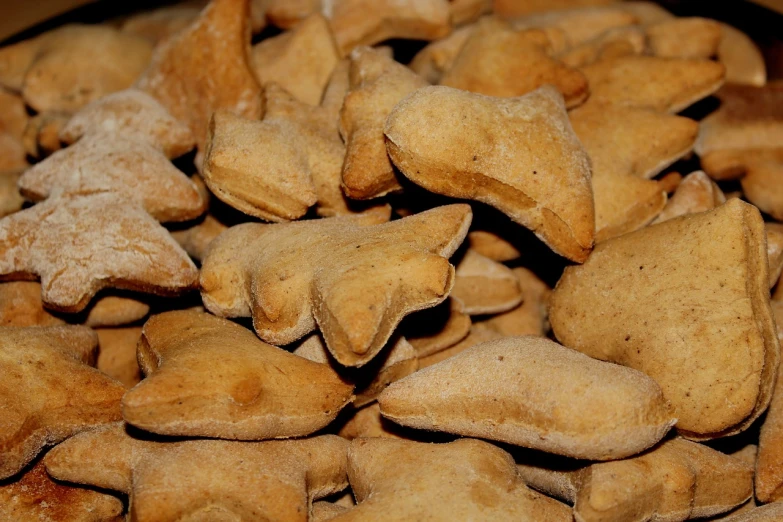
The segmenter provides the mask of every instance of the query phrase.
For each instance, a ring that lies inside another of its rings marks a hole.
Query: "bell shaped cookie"
[[[543,338],[529,336],[510,338],[483,343],[390,385],[380,396],[381,413],[387,418],[406,426],[495,440],[577,458],[607,460],[627,457],[652,446],[667,433],[676,420],[656,383],[640,372],[595,360]]]
[[[535,492],[526,487],[518,476],[511,456],[501,449],[479,440],[463,439],[445,444],[431,444],[388,438],[359,438],[351,442],[348,454],[349,478],[358,506],[330,520],[337,522],[372,520],[402,521],[409,520],[427,520],[443,522],[459,519],[467,520],[532,522],[537,521],[566,522],[572,519],[571,510],[565,505]]]
[[[0,274],[6,279],[30,279],[40,276],[42,301],[50,308],[70,313],[82,311],[98,291],[104,288],[120,288],[164,295],[175,295],[195,287],[198,279],[198,269],[165,229],[133,201],[117,193],[101,192],[89,195],[52,197],[41,203],[0,220]]]
[[[779,345],[769,303],[767,252],[763,222],[757,208],[732,198],[726,203],[711,211],[684,216],[600,243],[583,266],[567,268],[550,298],[550,322],[559,342],[595,358],[622,364],[641,371],[655,379],[674,408],[678,430],[697,440],[728,435],[745,430],[768,406],[778,362]]]
[[[154,316],[144,325],[138,352],[138,360],[146,378],[124,396],[122,404],[123,416],[128,423],[152,432],[166,435],[211,437],[246,440],[294,437],[308,435],[327,425],[352,398],[353,386],[346,384],[325,364],[314,363],[262,342],[249,330],[227,320],[204,313],[183,310],[168,312]]]
[[[89,328],[78,326],[52,326],[23,328],[0,327],[0,367],[3,377],[0,387],[3,408],[0,414],[0,478],[4,479],[18,473],[47,445],[55,444],[81,431],[120,419],[119,402],[125,390],[120,383],[89,366],[95,360],[97,341],[95,335]]]
[[[202,198],[193,182],[173,165],[164,155],[145,141],[140,141],[118,134],[101,134],[90,134],[73,145],[57,152],[29,169],[20,178],[18,184],[23,195],[34,201],[40,201],[54,195],[74,195],[100,193],[116,193],[133,198],[151,215],[160,221],[184,221],[196,218],[206,209],[206,201]]]
[[[388,223],[388,210],[380,209],[356,215],[278,225],[242,224],[227,230],[214,241],[202,265],[201,281],[202,297],[207,308],[215,314],[230,317],[252,316],[255,330],[262,339],[273,344],[287,344],[300,338],[318,326],[332,355],[344,366],[362,366],[380,351],[401,319],[411,312],[434,306],[445,300],[454,283],[454,269],[447,261],[465,237],[472,215],[468,205],[448,205]]]
[[[441,86],[420,89],[397,105],[387,120],[385,130],[388,152],[393,162],[407,178],[433,192],[453,197],[474,199],[493,206],[532,231],[558,254],[577,262],[584,261],[592,248],[595,224],[589,160],[568,120],[562,97],[552,86],[546,86],[519,98],[494,98]]]
[[[340,491],[346,487],[346,451],[348,443],[344,439],[331,435],[295,440],[256,442],[193,440],[174,442],[154,442],[128,434],[124,425],[115,424],[73,437],[50,452],[44,460],[48,473],[56,479],[119,491],[130,495],[129,518],[136,520],[218,519],[307,521],[312,501]]]

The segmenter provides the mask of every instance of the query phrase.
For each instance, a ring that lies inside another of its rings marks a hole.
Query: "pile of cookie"
[[[783,172],[783,83],[767,82],[763,56],[745,33],[705,18],[677,18],[652,2],[593,0],[216,0],[168,6],[95,25],[66,25],[0,50],[0,521],[128,521],[362,521],[366,520],[679,521],[695,518],[740,522],[783,520],[783,399],[778,322],[783,320]]]

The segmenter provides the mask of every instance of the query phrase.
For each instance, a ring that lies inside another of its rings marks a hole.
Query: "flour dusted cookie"
[[[23,328],[0,327],[0,366],[3,376],[0,386],[0,395],[4,406],[0,415],[0,478],[7,478],[22,470],[45,446],[57,443],[81,431],[120,419],[119,402],[125,390],[121,384],[89,366],[95,360],[97,340],[90,328],[73,326],[51,326]]]
[[[40,461],[19,476],[0,484],[0,517],[4,520],[35,520],[43,522],[116,522],[120,520],[123,509],[122,501],[114,496],[93,490],[57,482],[48,475],[44,463]]]
[[[719,22],[705,18],[695,17],[684,17],[662,22],[649,26],[645,29],[648,39],[648,45],[652,54],[659,57],[706,59],[710,58],[717,53],[722,39],[722,30]]]
[[[346,440],[330,435],[297,440],[254,442],[195,440],[176,442],[154,442],[129,435],[122,424],[114,424],[72,438],[48,453],[44,461],[50,475],[59,480],[91,485],[130,494],[129,517],[138,520],[174,520],[188,517],[213,519],[217,517],[242,519],[289,520],[293,522],[306,522],[312,501],[340,491],[346,487]]]
[[[340,132],[346,144],[346,152],[342,172],[342,187],[348,197],[356,199],[368,199],[382,196],[401,189],[386,151],[384,136],[384,123],[398,102],[414,91],[427,85],[426,81],[403,65],[371,48],[361,47],[351,52],[350,89],[344,99],[340,115]]]
[[[21,91],[26,103],[39,112],[57,111],[71,113],[101,96],[129,87],[148,64],[152,51],[152,45],[145,39],[121,32],[111,27],[99,25],[66,25],[36,38],[32,46],[36,47],[31,60],[23,75]]]
[[[482,321],[476,323],[477,328],[487,328],[505,336],[516,336],[529,335],[544,336],[548,329],[548,323],[547,304],[551,289],[532,272],[524,267],[519,267],[512,270],[519,282],[523,298],[522,303],[516,307],[504,313],[500,313]]]
[[[177,294],[196,286],[198,271],[186,254],[160,225],[131,200],[114,193],[97,193],[92,195],[50,198],[44,202],[6,217],[0,220],[0,274],[6,279],[20,279],[40,277],[42,285],[42,300],[50,308],[66,312],[80,312],[100,289],[109,287],[129,289],[166,295]]]
[[[653,223],[659,223],[683,215],[703,212],[712,209],[726,202],[726,198],[721,189],[702,171],[696,171],[684,177],[671,198]]]
[[[141,90],[130,88],[100,98],[81,108],[64,126],[59,133],[59,138],[67,144],[72,144],[86,134],[113,132],[140,141],[145,141],[159,149],[169,158],[175,158],[191,150],[195,145],[195,138],[188,126],[174,118],[157,100]]]
[[[591,101],[569,113],[572,126],[590,158],[592,166],[592,184],[595,203],[595,218],[596,238],[600,241],[639,229],[653,220],[662,210],[666,203],[666,191],[656,182],[645,179],[653,177],[667,166],[691,151],[698,132],[698,124],[690,119],[649,110],[598,104]]]
[[[595,225],[589,160],[568,120],[562,97],[552,86],[546,86],[519,98],[495,98],[439,86],[420,89],[397,105],[386,121],[385,131],[388,152],[393,162],[407,178],[433,192],[453,197],[474,199],[493,206],[532,231],[558,254],[577,262],[584,261],[592,248]]]
[[[587,98],[588,92],[587,80],[582,73],[563,64],[550,56],[551,44],[545,32],[539,29],[516,31],[504,22],[489,17],[480,21],[455,58],[451,67],[440,80],[440,84],[491,96],[512,97],[528,93],[546,84],[554,85],[563,96],[567,107],[577,106]]]
[[[151,215],[160,221],[183,221],[196,218],[206,209],[206,203],[191,180],[169,162],[163,154],[147,143],[117,134],[91,134],[77,143],[58,152],[27,170],[20,178],[18,183],[23,196],[37,202],[53,195],[73,195],[99,193],[116,193],[132,197]]]
[[[330,19],[330,24],[340,51],[345,55],[358,46],[375,44],[393,38],[424,40],[432,40],[446,36],[451,30],[449,4],[448,0],[336,0],[324,4],[326,17]]]
[[[543,338],[528,336],[508,338],[477,345],[447,360],[420,371],[389,386],[378,398],[384,417],[406,426],[495,440],[577,458],[605,460],[627,457],[652,446],[667,433],[676,420],[656,383],[640,372],[597,361]]]
[[[733,198],[714,210],[680,217],[601,243],[583,266],[567,268],[550,298],[550,321],[558,341],[595,358],[620,363],[644,372],[656,380],[674,408],[679,431],[699,440],[741,432],[768,407],[778,361],[779,346],[769,304],[767,253],[763,222],[757,208]]]
[[[202,266],[201,282],[202,296],[209,311],[222,316],[252,316],[255,330],[262,339],[275,344],[290,344],[319,326],[331,354],[344,366],[363,366],[380,351],[401,319],[411,312],[435,306],[446,298],[453,285],[454,269],[447,261],[465,237],[472,215],[468,205],[448,205],[388,223],[388,210],[380,209],[362,214],[280,225],[244,224],[229,229],[214,241]]]
[[[708,447],[679,438],[674,438],[664,442],[648,452],[628,459],[591,465],[580,472],[574,508],[576,519],[585,521],[662,520],[682,520],[712,516],[728,511],[746,501],[753,493],[752,483],[753,468],[739,459],[719,452]]]
[[[405,334],[407,339],[417,352],[418,358],[438,352],[454,345],[466,337],[471,329],[471,317],[465,313],[463,305],[454,299],[449,299],[435,307],[412,314],[401,326],[402,330]]]
[[[292,94],[297,99],[308,104],[316,106],[320,104],[322,96],[334,68],[340,59],[340,56],[326,18],[320,14],[313,14],[290,31],[286,32],[274,37],[263,40],[254,46],[252,52],[252,61],[255,74],[261,84],[276,83]]]
[[[225,109],[246,118],[257,119],[263,114],[261,88],[253,74],[250,62],[249,0],[213,0],[190,25],[156,48],[149,66],[135,86],[158,100],[175,118],[188,125],[196,141],[199,151],[203,156],[210,118],[215,111]]]
[[[446,444],[430,444],[387,438],[359,438],[351,442],[348,454],[348,471],[350,483],[357,501],[356,507],[332,519],[336,522],[384,519],[390,521],[416,520],[449,521],[456,518],[491,521],[516,520],[522,522],[542,521],[563,522],[571,520],[571,512],[567,506],[530,490],[518,477],[512,458],[508,453],[483,441],[464,439]]]
[[[454,287],[450,295],[452,299],[460,303],[464,312],[470,315],[491,314],[505,312],[517,306],[523,300],[523,294],[517,278],[511,269],[472,250],[468,249],[456,267]]]
[[[749,36],[732,26],[721,22],[722,37],[718,49],[718,59],[726,68],[726,83],[744,84],[758,86],[763,86],[766,82],[767,76],[764,58],[760,50]]]
[[[327,425],[352,398],[353,386],[344,382],[326,365],[312,362],[262,342],[250,331],[230,321],[207,314],[190,311],[173,311],[154,316],[144,325],[142,338],[138,350],[138,361],[147,378],[124,396],[122,403],[123,416],[128,423],[154,433],[183,436],[202,436],[244,440],[257,440],[309,435]]]
[[[698,140],[695,150],[701,157],[704,170],[714,179],[729,179],[741,176],[752,162],[757,160],[759,150],[778,149],[783,138],[783,82],[773,82],[761,87],[746,85],[730,84],[723,87],[715,94],[722,101],[719,109],[708,116],[702,121]]]
[[[672,58],[663,58],[651,56],[624,56],[602,60],[581,69],[589,81],[591,103],[615,104],[630,107],[643,108],[672,113],[676,113],[716,91],[724,82],[725,70],[722,64],[708,60]]]

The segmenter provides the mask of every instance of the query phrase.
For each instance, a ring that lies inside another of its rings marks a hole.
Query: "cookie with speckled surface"
[[[158,150],[148,143],[118,134],[99,133],[86,136],[75,144],[56,153],[27,170],[20,178],[18,184],[22,195],[34,201],[41,201],[52,196],[103,193],[116,193],[133,199],[153,217],[160,221],[184,221],[196,218],[204,212],[207,204],[192,181],[179,170]]]
[[[128,423],[154,433],[181,436],[200,436],[244,440],[257,440],[306,436],[326,426],[353,397],[353,386],[345,382],[326,365],[312,362],[260,341],[251,331],[230,321],[204,313],[189,311],[174,311],[156,315],[146,322],[138,349],[138,360],[146,378],[124,396],[122,403],[123,416]]]
[[[169,158],[175,158],[191,150],[195,145],[195,139],[190,129],[184,124],[176,119],[156,100],[148,94],[135,88],[130,88],[103,97],[85,106],[69,119],[59,133],[59,138],[67,144],[72,144],[86,134],[99,133],[115,133],[132,138],[137,141],[144,141],[159,149]]]
[[[513,98],[494,98],[443,86],[421,88],[397,105],[387,119],[385,129],[387,149],[392,161],[407,178],[430,191],[453,197],[474,199],[493,206],[532,231],[556,252],[573,261],[584,262],[593,245],[595,223],[589,159],[570,124],[562,97],[554,87],[546,86],[524,96]]]
[[[47,470],[54,479],[90,485],[130,494],[129,518],[136,520],[221,519],[307,521],[312,501],[340,491],[347,486],[346,471],[347,441],[333,435],[294,440],[257,442],[198,440],[171,442],[154,442],[129,435],[122,424],[114,424],[72,438],[56,447],[43,459]]]
[[[81,431],[121,419],[119,402],[125,390],[121,384],[91,367],[97,353],[97,338],[89,328],[78,326],[49,326],[24,328],[0,327],[0,368],[3,378],[0,384],[0,396],[4,406],[0,414],[0,478],[7,478],[22,470],[45,446],[57,443]]]
[[[515,520],[521,522],[543,521],[564,522],[572,520],[571,510],[568,506],[533,491],[526,487],[517,474],[513,460],[508,453],[488,443],[472,439],[464,439],[445,444],[422,443],[390,438],[360,438],[352,440],[348,453],[348,475],[358,506],[330,520],[337,522],[373,520],[397,521],[422,520],[445,522],[457,519],[493,521]]]
[[[405,426],[494,440],[582,459],[605,460],[627,457],[651,447],[667,433],[676,420],[658,385],[641,372],[596,360],[541,337],[525,336],[497,340],[477,345],[440,363],[424,369],[389,386],[378,399],[383,416]]]
[[[261,338],[273,344],[289,344],[319,327],[331,354],[344,366],[361,366],[370,361],[383,347],[402,318],[412,312],[434,306],[446,299],[454,281],[454,269],[447,261],[464,239],[472,217],[470,206],[460,204],[444,206],[388,223],[388,209],[381,208],[361,214],[294,223],[269,225],[249,223],[232,227],[214,241],[203,263],[201,278],[202,297],[207,308],[217,315],[231,317],[253,317],[254,328]]]
[[[622,364],[644,372],[657,381],[675,411],[680,432],[699,440],[739,433],[748,427],[769,406],[780,350],[769,302],[768,266],[764,224],[758,209],[735,198],[713,210],[679,217],[600,243],[583,266],[566,268],[550,299],[550,321],[558,341],[595,358]]]
[[[0,219],[0,276],[7,280],[41,277],[42,299],[47,307],[64,312],[78,312],[84,309],[96,293],[103,288],[121,288],[165,295],[175,295],[196,287],[198,271],[190,259],[165,229],[132,201],[115,193],[96,193],[91,195],[50,198],[40,204]]]

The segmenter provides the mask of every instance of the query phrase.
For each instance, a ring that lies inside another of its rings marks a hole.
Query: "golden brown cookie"
[[[546,86],[519,98],[494,98],[441,86],[420,89],[397,105],[386,122],[385,131],[388,152],[393,162],[407,178],[433,192],[453,197],[474,199],[498,208],[512,219],[530,229],[554,251],[573,261],[584,262],[592,247],[595,225],[589,160],[569,122],[562,97],[552,86]]]
[[[139,141],[145,141],[159,149],[169,158],[175,158],[191,150],[195,145],[195,138],[189,127],[173,117],[156,99],[141,90],[130,88],[103,97],[83,107],[67,122],[59,133],[59,138],[67,144],[72,144],[86,134],[114,132]]]
[[[9,521],[70,522],[119,522],[122,518],[123,506],[121,500],[113,496],[97,491],[56,482],[49,476],[42,461],[39,462],[19,476],[7,481],[0,482],[0,519]]]
[[[52,196],[104,193],[115,193],[132,198],[158,221],[184,221],[196,218],[206,210],[206,201],[202,198],[193,182],[179,170],[160,152],[148,143],[118,134],[97,133],[84,137],[75,144],[54,154],[26,171],[20,178],[18,183],[21,193],[28,199],[39,202]]]
[[[139,325],[122,328],[99,328],[95,330],[98,337],[99,351],[96,366],[102,372],[119,381],[127,388],[133,388],[141,379],[141,372],[137,360],[137,345],[141,337],[142,329]]]
[[[662,211],[653,222],[653,224],[662,222],[683,215],[707,211],[725,203],[726,198],[721,189],[702,171],[696,171],[684,177]]]
[[[17,182],[25,168],[0,171],[0,218],[4,217],[20,210],[24,203],[24,199],[18,189]],[[2,138],[0,138],[0,148],[2,142]]]
[[[743,193],[746,199],[757,207],[777,220],[783,220],[783,188],[780,183],[783,179],[783,148],[766,151],[749,151],[747,159],[742,159],[747,173],[740,180]]]
[[[432,84],[437,84],[445,72],[449,70],[464,44],[476,28],[476,23],[457,29],[444,38],[435,41],[429,44],[416,54],[409,65],[411,69]]]
[[[615,362],[643,371],[657,381],[674,407],[680,432],[697,439],[728,435],[744,430],[768,407],[778,361],[779,345],[769,304],[767,253],[763,221],[757,209],[734,198],[714,210],[680,217],[599,244],[583,266],[567,268],[551,296],[550,319],[555,334],[561,343],[599,359]]]
[[[156,315],[146,322],[138,349],[138,360],[146,378],[124,396],[122,403],[123,417],[128,423],[155,433],[180,436],[201,436],[243,440],[257,440],[303,436],[308,435],[326,426],[352,398],[353,386],[342,381],[327,365],[314,363],[262,342],[249,330],[230,321],[204,313],[181,310]]]
[[[468,239],[470,248],[479,254],[495,261],[502,262],[510,261],[520,257],[521,253],[515,246],[495,231],[485,230],[473,230],[468,235]]]
[[[449,299],[439,305],[410,315],[401,326],[406,338],[415,349],[420,358],[443,350],[456,344],[467,336],[471,327],[471,317],[465,313],[462,304],[453,299]]]
[[[389,438],[361,438],[352,440],[348,454],[348,471],[350,483],[357,501],[358,506],[330,520],[337,522],[372,520],[403,521],[411,520],[450,521],[458,519],[490,521],[508,521],[531,522],[535,521],[564,522],[571,520],[571,512],[567,506],[530,490],[519,480],[512,457],[501,449],[479,440],[464,439],[446,444],[429,444]]]
[[[483,15],[492,12],[492,0],[449,0],[449,8],[452,25],[459,26],[473,22]]]
[[[199,440],[160,443],[133,437],[126,432],[124,424],[114,424],[73,437],[50,452],[44,460],[48,473],[56,479],[92,485],[130,494],[129,518],[136,520],[174,520],[186,518],[208,520],[253,519],[307,522],[311,501],[340,491],[346,487],[346,441],[333,435],[297,440],[250,442]]]
[[[705,18],[695,17],[684,17],[670,20],[651,25],[645,28],[648,40],[648,46],[652,55],[660,57],[677,58],[709,59],[717,53],[722,39],[722,30],[719,22]]]
[[[593,0],[593,6],[577,5],[563,6],[564,8],[533,13],[520,17],[516,17],[510,22],[517,28],[531,28],[531,27],[556,29],[563,33],[565,39],[563,46],[568,47],[578,46],[595,38],[608,30],[636,24],[638,20],[636,16],[616,4],[611,6],[597,6]]]
[[[582,69],[589,82],[591,103],[611,104],[674,113],[681,111],[695,102],[713,93],[723,84],[725,69],[722,64],[708,60],[672,58],[663,58],[651,56],[635,56],[631,55],[601,60]]]
[[[551,57],[551,43],[545,32],[539,29],[514,31],[509,24],[496,19],[484,18],[478,24],[459,51],[452,64],[440,80],[439,84],[490,96],[509,97],[520,96],[535,90],[545,84],[554,85],[563,96],[567,107],[573,107],[582,103],[588,96],[587,80],[581,72],[571,68]]]
[[[60,133],[68,121],[70,116],[66,113],[52,111],[37,114],[29,119],[22,138],[22,142],[27,155],[39,159],[44,158],[64,147],[60,139]]]
[[[50,308],[66,312],[78,312],[84,309],[99,290],[109,287],[127,289],[167,295],[177,294],[196,286],[198,271],[186,254],[164,229],[140,207],[124,196],[113,193],[96,193],[91,195],[53,197],[28,209],[15,213],[0,220],[0,274],[5,279],[28,279],[40,277],[42,285],[42,300]]]
[[[349,440],[362,437],[376,437],[399,438],[405,438],[401,433],[403,430],[398,424],[383,418],[380,412],[380,406],[376,401],[369,405],[355,411],[352,416],[339,430],[338,435]]]
[[[472,250],[469,248],[456,266],[455,281],[450,297],[462,305],[462,309],[466,314],[473,315],[492,314],[506,312],[520,304],[523,298],[523,294],[517,278],[511,269]]]
[[[649,223],[659,214],[666,204],[666,191],[655,182],[644,179],[653,177],[671,163],[684,156],[692,149],[698,130],[698,124],[690,119],[648,110],[594,103],[590,101],[569,114],[571,124],[590,158],[592,166],[592,184],[595,201],[596,238],[600,241],[639,229]]]
[[[0,53],[0,83],[10,88],[20,90],[27,104],[39,112],[57,111],[71,113],[104,95],[129,87],[149,63],[153,45],[144,38],[124,33],[105,25],[73,25],[64,26],[41,35],[32,40],[4,48]],[[11,79],[3,78],[10,73]]]
[[[427,85],[426,81],[403,65],[375,50],[367,47],[360,47],[351,52],[351,64],[349,73],[350,89],[344,99],[340,115],[340,132],[346,144],[346,152],[342,170],[342,187],[347,196],[354,199],[369,199],[379,197],[401,189],[388,156],[384,139],[384,125],[389,115],[399,102],[414,91]]]
[[[455,344],[444,348],[436,352],[432,352],[427,355],[419,356],[419,368],[421,369],[433,365],[457,355],[478,344],[506,337],[502,334],[494,330],[472,326],[467,336]]]
[[[319,326],[331,354],[343,365],[362,366],[380,351],[401,319],[411,312],[431,307],[445,300],[453,285],[454,269],[447,261],[465,237],[472,215],[468,205],[448,205],[388,223],[388,210],[379,209],[362,214],[280,225],[242,224],[227,230],[214,241],[203,263],[201,277],[202,298],[210,311],[218,315],[231,317],[252,316],[255,330],[262,339],[275,344],[290,344]]]
[[[733,83],[762,86],[766,83],[767,78],[765,61],[761,52],[754,42],[746,34],[730,25],[720,22],[722,35],[717,53],[719,61],[726,67],[726,82]]]
[[[73,326],[49,326],[24,328],[0,327],[0,367],[3,377],[0,386],[3,408],[0,414],[0,478],[7,478],[22,470],[45,446],[57,443],[81,431],[121,419],[119,403],[125,388],[118,382],[89,366],[95,359],[97,351],[97,338],[89,328]]]
[[[210,119],[215,111],[222,109],[230,111],[246,118],[257,119],[263,114],[261,88],[252,71],[250,60],[249,0],[212,0],[209,4],[190,25],[156,48],[149,67],[142,75],[136,85],[140,89],[159,101],[175,118],[188,125],[196,141],[200,154],[204,153]]]
[[[389,386],[378,399],[383,416],[405,426],[500,441],[577,458],[607,460],[628,457],[652,446],[667,433],[676,420],[658,385],[643,373],[598,361],[542,337],[526,336],[502,339],[477,345],[447,360],[424,369]]]
[[[156,45],[186,28],[196,19],[200,11],[196,5],[182,4],[161,7],[153,10],[136,13],[124,20],[121,27],[121,31],[143,37]]]
[[[523,300],[521,304],[507,312],[498,314],[476,323],[476,328],[487,328],[505,336],[516,336],[529,335],[544,336],[548,329],[547,305],[551,289],[532,272],[524,267],[519,267],[512,270],[518,281],[522,292]]]
[[[313,14],[293,29],[274,37],[263,40],[252,48],[252,61],[255,74],[261,84],[276,83],[290,93],[297,99],[310,105],[319,106],[325,89],[334,68],[340,59],[340,55],[326,19],[322,14]]]
[[[637,26],[623,26],[610,29],[583,43],[556,54],[556,58],[570,67],[584,67],[597,61],[621,56],[642,54],[646,47],[646,38],[643,30]]]

